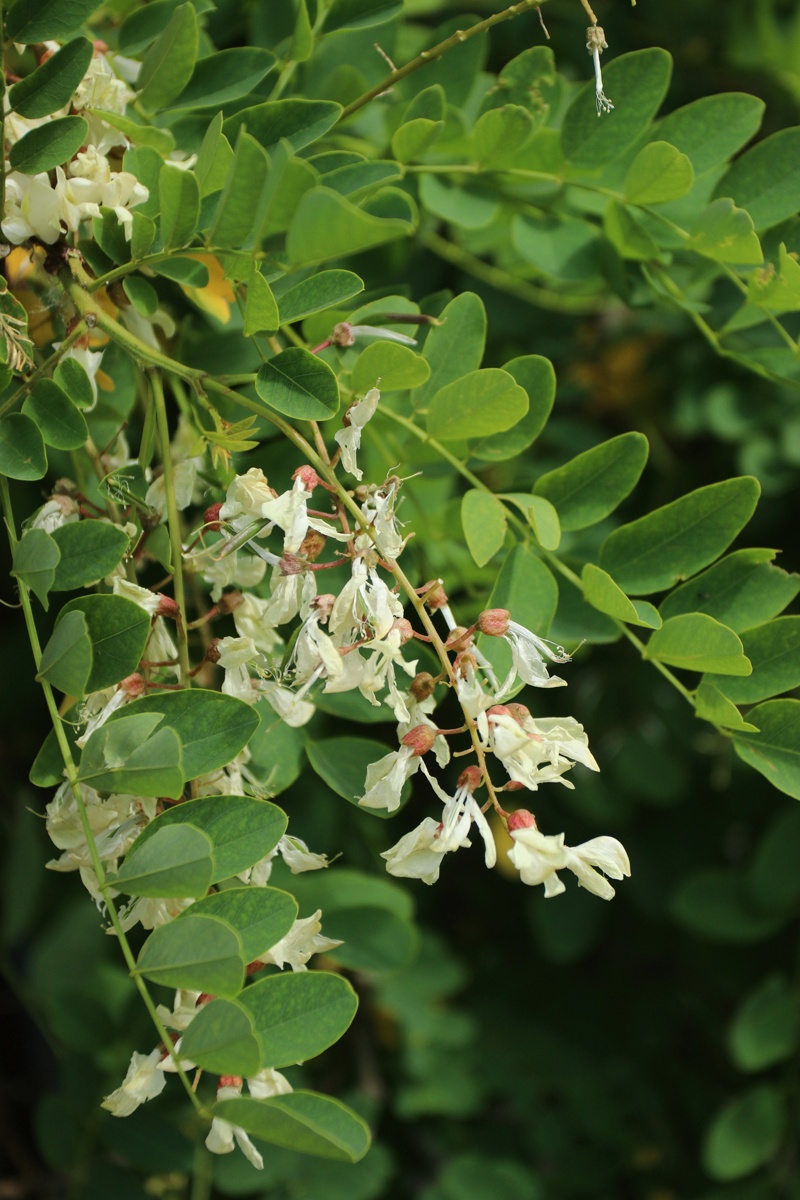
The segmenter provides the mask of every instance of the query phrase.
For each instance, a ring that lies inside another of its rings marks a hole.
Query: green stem
[[[180,521],[175,486],[174,465],[172,461],[167,414],[162,380],[158,371],[152,370],[150,377],[164,476],[164,487],[167,506],[168,527],[172,561],[174,597],[179,609],[177,624],[177,640],[180,669],[180,681],[183,688],[191,687],[191,666],[188,653],[187,622],[182,558],[183,552]]]
[[[80,320],[60,344],[59,349],[52,354],[37,368],[25,378],[24,382],[0,407],[0,417],[13,408],[23,397],[28,395],[33,384],[55,367],[74,343],[87,333],[85,321]]]
[[[517,278],[510,273],[472,254],[459,245],[444,238],[434,232],[420,234],[420,242],[439,257],[504,294],[510,295],[536,307],[551,311],[574,314],[596,313],[609,306],[603,297],[562,294],[545,289],[531,282]]]
[[[42,678],[41,683],[55,735],[64,764],[66,777],[75,796],[81,824],[100,891],[131,976],[153,1021],[160,1040],[168,1050],[185,1089],[197,1112],[205,1115],[205,1111],[196,1095],[173,1049],[173,1043],[162,1022],[142,976],[138,973],[136,961],[117,912],[89,820],[76,766],[58,709],[52,687]],[[37,674],[39,673],[42,653],[28,588],[20,580],[19,595]],[[0,495],[12,556],[18,542],[7,478],[0,476]]]
[[[496,13],[466,30],[459,30],[429,50],[424,51],[404,66],[393,71],[379,83],[352,102],[343,111],[340,120],[348,118],[371,101],[414,72],[470,39],[487,31],[495,25],[537,7],[546,0],[521,0],[503,11]]]

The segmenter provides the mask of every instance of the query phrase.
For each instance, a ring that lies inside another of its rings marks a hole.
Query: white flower
[[[510,620],[507,626],[507,631],[503,636],[510,646],[512,653],[513,665],[497,696],[498,701],[512,691],[517,677],[530,686],[546,688],[566,685],[566,681],[556,676],[550,676],[543,657],[544,654],[554,662],[565,663],[572,660],[563,648],[537,636],[518,623]]]
[[[475,823],[484,842],[486,867],[493,868],[496,862],[496,847],[489,824],[473,794],[475,786],[480,784],[480,771],[476,768],[470,768],[465,771],[454,795],[449,796],[430,773],[422,760],[422,769],[436,794],[444,803],[441,831],[439,837],[440,854],[469,844],[470,824]],[[471,778],[473,771],[477,779]]]
[[[75,523],[81,518],[78,503],[69,496],[62,494],[55,494],[38,510],[28,528],[42,529],[48,534],[68,523]]]
[[[329,863],[327,856],[323,854],[318,854],[310,851],[307,845],[302,839],[292,836],[285,835],[280,841],[277,848],[293,875],[327,867]]]
[[[488,713],[489,744],[494,754],[501,760],[511,779],[532,790],[537,790],[540,783],[559,782],[571,789],[574,785],[562,776],[577,762],[596,772],[600,769],[588,748],[588,739],[582,726],[572,717],[534,719],[523,705],[500,706]]]
[[[111,1112],[113,1116],[122,1117],[130,1115],[143,1103],[159,1095],[166,1084],[166,1075],[157,1068],[162,1058],[161,1049],[155,1049],[151,1054],[145,1055],[133,1052],[127,1073],[121,1085],[104,1099],[101,1106]]]
[[[219,513],[220,520],[230,523],[235,530],[239,531],[245,529],[255,521],[262,519],[262,506],[276,497],[276,493],[269,485],[266,477],[260,468],[251,468],[243,475],[235,476],[226,492],[226,498]]]
[[[171,1029],[184,1031],[198,1013],[197,1002],[202,993],[198,991],[187,989],[178,989],[175,994],[173,1009],[169,1010],[163,1005],[157,1006],[157,1012],[164,1025]]]
[[[395,811],[400,805],[403,785],[419,768],[421,759],[414,752],[410,746],[403,745],[399,750],[391,752],[370,765],[367,770],[364,795],[358,801],[360,806],[372,808],[385,808],[389,812]]]
[[[264,1099],[293,1092],[293,1088],[284,1075],[273,1069],[267,1067],[254,1076],[247,1077],[246,1081],[251,1095],[258,1099]]]
[[[284,532],[284,552],[296,553],[300,548],[309,528],[309,520],[307,512],[307,503],[313,489],[307,486],[308,480],[302,467],[297,474],[292,488],[273,499],[269,499],[262,505],[261,516],[280,527]]]
[[[56,169],[57,181],[56,190],[63,199],[62,217],[73,231],[78,228],[74,217],[74,206],[78,207],[78,221],[90,215],[97,215],[94,210],[100,206],[113,209],[125,232],[125,236],[130,239],[132,224],[132,216],[129,209],[147,201],[150,192],[132,173],[123,171],[112,171],[109,161],[95,145],[88,145],[85,151],[78,153],[67,166],[68,178],[61,167]]]
[[[46,244],[53,244],[62,234],[60,196],[51,188],[48,173],[41,173],[33,176],[12,172],[5,176],[6,208],[1,227],[3,235],[11,244],[19,244],[34,236]]]
[[[392,847],[381,855],[386,861],[386,869],[390,874],[400,877],[420,879],[427,884],[432,884],[438,880],[443,855],[436,845],[436,840],[441,830],[441,823],[427,816],[417,827],[406,834]]]
[[[218,1117],[213,1117],[210,1132],[205,1139],[206,1148],[212,1153],[223,1154],[233,1152],[235,1142],[247,1158],[258,1169],[263,1169],[263,1159],[244,1130]],[[217,1100],[220,1101],[241,1096],[241,1086],[224,1085],[217,1088]]]
[[[221,692],[253,704],[258,698],[258,693],[254,688],[246,665],[261,658],[252,639],[245,637],[227,637],[218,640],[216,647],[218,664],[226,670]]]
[[[193,460],[188,459],[183,461],[175,463],[173,468],[174,490],[178,510],[182,510],[188,507],[192,502],[196,477],[196,468]],[[145,497],[145,504],[156,511],[163,521],[167,516],[167,503],[165,487],[165,476],[163,472],[149,487]]]
[[[260,681],[256,698],[264,698],[287,725],[293,728],[300,728],[309,722],[316,712],[314,704],[300,698],[291,690],[273,681]]]
[[[520,870],[522,882],[532,886],[544,884],[546,898],[560,894],[566,888],[555,872],[567,868],[577,875],[580,885],[604,899],[611,899],[615,893],[608,881],[595,867],[617,880],[630,875],[630,863],[623,846],[616,839],[606,836],[593,839],[574,848],[564,846],[564,835],[544,835],[531,825],[509,830],[515,845],[507,854],[513,865]]]
[[[282,939],[268,950],[257,956],[256,961],[266,964],[271,963],[281,968],[288,964],[295,972],[307,970],[307,962],[315,954],[324,952],[342,944],[341,940],[331,939],[321,934],[321,910],[318,909],[311,917],[295,920],[291,929]]]
[[[122,929],[126,932],[140,922],[144,929],[156,928],[171,921],[194,902],[194,898],[150,898],[140,897],[126,908],[120,911],[120,922]]]
[[[258,650],[265,654],[271,654],[278,646],[282,645],[282,640],[270,618],[270,601],[259,597],[251,593],[243,593],[240,601],[233,610],[233,621],[239,636],[251,638]]]
[[[348,408],[345,414],[346,427],[334,433],[334,439],[341,448],[341,459],[344,469],[360,481],[363,476],[362,470],[358,467],[356,455],[360,447],[362,430],[375,413],[380,399],[380,393],[377,388],[373,388]]]
[[[372,487],[368,496],[362,505],[362,514],[367,524],[372,527],[376,539],[375,543],[380,554],[388,560],[396,560],[400,555],[405,545],[405,540],[400,534],[395,513],[395,506],[397,497],[398,481],[394,480],[380,488]],[[374,555],[375,551],[371,538],[364,534],[356,538],[356,545],[360,552]]]

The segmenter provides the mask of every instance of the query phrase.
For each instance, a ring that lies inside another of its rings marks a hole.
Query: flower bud
[[[285,552],[280,560],[279,564],[282,575],[287,576],[301,574],[305,569],[305,565],[298,555],[289,552]]]
[[[212,663],[218,663],[220,658],[220,652],[218,647],[221,640],[220,638],[213,638],[209,643],[205,654],[206,660]]]
[[[400,635],[400,644],[403,645],[414,638],[414,631],[410,621],[406,618],[399,618],[394,621],[393,628],[399,631]]]
[[[467,651],[459,652],[453,664],[455,674],[466,678],[468,672],[468,668],[472,668],[473,671],[477,670],[477,661],[473,655]]]
[[[434,693],[436,685],[436,680],[429,672],[420,672],[414,678],[409,687],[409,692],[415,700],[419,702],[427,699]]]
[[[311,493],[319,485],[319,479],[317,473],[310,465],[304,464],[296,469],[291,479],[301,481],[305,490]]]
[[[178,619],[180,615],[180,609],[178,604],[173,598],[161,593],[157,593],[159,600],[159,605],[156,615],[174,619]]]
[[[222,524],[219,519],[219,515],[220,511],[223,506],[223,502],[218,502],[208,507],[205,512],[203,518],[203,523],[206,528],[216,531],[222,529]]]
[[[440,580],[432,580],[427,583],[421,591],[423,602],[429,610],[433,611],[445,607],[448,603],[448,598]]]
[[[135,672],[120,681],[119,686],[126,694],[132,698],[136,698],[143,694],[145,690],[145,681],[141,674]]]
[[[311,602],[311,607],[316,611],[320,613],[322,620],[327,620],[330,616],[337,598],[333,593],[317,595]]]
[[[508,610],[497,608],[485,610],[479,615],[476,623],[479,631],[490,636],[502,636],[506,634],[510,617]]]
[[[519,829],[526,828],[530,828],[537,829],[537,824],[534,816],[529,810],[519,809],[509,815],[507,822],[507,827],[509,832]]]
[[[464,769],[459,776],[457,782],[458,789],[464,787],[471,793],[481,786],[483,782],[483,772],[478,766],[472,765]]]
[[[429,752],[433,747],[436,735],[436,731],[425,725],[417,725],[401,738],[402,745],[411,749],[414,756],[420,757]]]
[[[518,724],[523,725],[526,718],[530,717],[530,711],[525,705],[514,702],[511,702],[506,706],[510,715],[516,720]]]
[[[225,1087],[232,1087],[241,1089],[243,1082],[242,1076],[228,1075],[223,1075],[219,1077],[217,1088],[219,1090]]]
[[[315,562],[319,557],[326,545],[326,540],[324,536],[316,530],[310,529],[305,536],[299,548],[299,554],[310,562]]]
[[[333,328],[330,337],[331,343],[341,347],[346,348],[354,345],[356,340],[355,336],[352,331],[352,324],[346,321],[337,323]]]
[[[465,627],[457,626],[450,631],[444,644],[446,649],[454,651],[458,653],[464,651],[468,650],[472,642],[472,633]]]
[[[222,594],[219,599],[216,606],[219,612],[223,614],[230,614],[243,603],[244,597],[242,593],[235,588]]]
[[[500,704],[491,706],[487,711],[487,717],[491,718],[493,716],[512,716],[510,709],[507,705]]]

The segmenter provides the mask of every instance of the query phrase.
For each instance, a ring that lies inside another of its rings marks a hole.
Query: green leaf
[[[705,567],[723,552],[752,516],[760,494],[760,485],[755,478],[744,476],[703,487],[612,532],[601,547],[600,566],[609,573],[626,593],[648,593],[665,589]]]
[[[44,680],[67,695],[82,697],[86,692],[86,686],[92,667],[92,645],[83,613],[75,612],[67,614],[60,620],[42,652],[37,679]]]
[[[551,550],[557,549],[561,540],[561,528],[557,511],[550,501],[541,496],[525,493],[503,493],[501,498],[518,506],[521,510],[543,548]]]
[[[49,171],[72,158],[87,140],[88,122],[81,116],[66,116],[48,122],[32,129],[11,147],[8,160],[12,169],[30,175]]]
[[[748,548],[736,551],[668,595],[662,603],[660,611],[664,619],[685,612],[705,612],[740,633],[770,620],[777,615],[793,600],[800,590],[800,575],[790,574],[772,564],[777,552],[770,549]]]
[[[624,194],[630,202],[643,205],[655,204],[677,199],[689,192],[694,182],[694,171],[690,159],[667,141],[654,141],[644,146],[638,153],[628,169],[623,186]]]
[[[130,895],[163,898],[204,897],[211,883],[214,863],[211,839],[202,831],[188,824],[162,827],[142,845],[137,841],[127,855],[116,876],[112,877],[114,889]]]
[[[263,48],[243,46],[219,50],[197,61],[189,80],[172,107],[179,109],[219,108],[252,93],[261,81],[276,65],[275,55]]]
[[[294,62],[305,62],[310,58],[314,47],[314,41],[313,30],[308,11],[307,0],[299,0],[296,19],[288,58]]]
[[[103,253],[115,263],[121,265],[130,261],[132,252],[131,243],[127,240],[124,227],[117,214],[113,209],[101,206],[100,215],[92,218],[92,231],[95,240]]]
[[[324,32],[328,33],[343,29],[372,27],[387,22],[400,14],[402,10],[402,0],[333,0],[324,21]]]
[[[422,205],[429,212],[445,221],[455,224],[466,230],[482,229],[491,224],[501,211],[498,199],[479,178],[462,182],[457,177],[452,180],[431,174],[423,174],[420,179],[419,194]]]
[[[781,130],[757,144],[736,160],[715,188],[715,196],[730,197],[735,204],[747,210],[757,230],[763,230],[794,216],[797,210],[797,194],[800,187],[800,126]]]
[[[558,587],[552,573],[532,549],[519,543],[505,559],[486,607],[508,609],[513,619],[540,636],[547,637],[558,605]],[[491,662],[500,681],[504,679],[512,665],[511,650],[503,639],[481,636],[481,649]]]
[[[364,284],[361,278],[351,271],[337,269],[318,272],[296,284],[279,297],[280,324],[289,324],[300,320],[309,315],[343,303],[364,290]]]
[[[762,774],[779,790],[800,800],[800,701],[791,699],[778,700],[769,700],[748,711],[747,717],[760,731],[756,734],[733,732],[735,750],[739,757]]]
[[[695,715],[700,719],[704,719],[721,728],[736,729],[746,732],[759,732],[757,727],[745,721],[736,706],[713,684],[705,677],[701,682],[695,694]]]
[[[341,940],[344,944],[328,952],[330,957],[348,970],[378,973],[394,973],[408,967],[419,949],[419,937],[415,926],[407,919],[384,907],[363,906],[339,909],[332,913],[325,909],[325,931],[327,936]]]
[[[419,117],[402,124],[396,131],[391,140],[391,150],[394,157],[399,163],[406,163],[411,162],[417,158],[435,142],[444,128],[444,122],[440,120],[433,120],[423,117]]]
[[[13,566],[11,574],[17,578],[37,596],[46,611],[49,605],[48,593],[52,586],[60,556],[57,543],[42,529],[34,528],[27,531],[13,549]]]
[[[746,680],[710,680],[727,698],[737,704],[754,704],[800,686],[800,616],[784,616],[742,634],[744,652],[752,662],[753,672]]]
[[[385,392],[417,388],[426,382],[430,374],[430,367],[426,359],[413,351],[410,347],[389,341],[378,341],[367,346],[358,357],[351,373],[350,386],[354,392],[361,393],[378,386],[381,392]]]
[[[472,489],[463,496],[461,506],[461,520],[467,545],[474,560],[479,567],[485,566],[503,546],[507,524],[504,506],[493,494],[476,489]]]
[[[539,477],[534,486],[534,492],[548,499],[557,509],[562,528],[566,530],[580,529],[595,524],[609,515],[634,488],[640,477],[646,463],[649,449],[647,439],[641,433],[629,432],[613,438],[577,456],[561,467]]]
[[[98,109],[87,109],[88,115],[95,116],[124,134],[126,138],[136,146],[151,148],[161,156],[168,156],[175,147],[175,138],[169,130],[161,129],[149,124],[142,124],[126,116],[111,111]],[[133,213],[134,220],[142,213]]]
[[[237,140],[233,161],[228,170],[227,180],[221,196],[209,237],[215,246],[239,248],[249,241],[255,229],[257,214],[260,208],[262,195],[267,184],[270,170],[269,158],[258,142],[243,131]]]
[[[236,1000],[218,998],[200,1006],[182,1038],[181,1053],[204,1069],[215,1073],[251,1076],[258,1072],[261,1059],[261,1047],[255,1034],[254,1023],[250,1013]]]
[[[509,429],[526,414],[528,407],[528,395],[505,370],[493,368],[470,372],[439,389],[431,401],[427,419],[428,433],[441,440],[456,440],[483,436]]]
[[[661,625],[661,618],[655,608],[646,601],[631,601],[607,573],[589,562],[583,567],[582,578],[584,589],[584,599],[594,608],[614,618],[628,623],[653,629],[659,629]]]
[[[294,419],[327,420],[335,415],[339,406],[339,392],[336,377],[330,366],[320,358],[299,347],[289,347],[261,366],[255,384],[257,394],[270,408]]]
[[[86,519],[65,524],[56,529],[52,536],[60,551],[60,557],[53,586],[53,591],[69,591],[91,586],[110,573],[119,564],[128,548],[129,540],[127,534],[116,526],[97,520]]]
[[[727,160],[752,138],[759,129],[765,108],[764,102],[755,96],[744,93],[724,93],[702,97],[672,112],[657,125],[654,135],[661,141],[670,143],[689,158],[698,175]]]
[[[533,118],[527,109],[519,105],[507,104],[484,113],[475,124],[470,139],[475,161],[483,168],[491,170],[498,167],[515,165],[517,155],[532,135],[534,128]]]
[[[715,941],[731,944],[744,944],[760,942],[774,934],[784,922],[784,917],[767,914],[754,907],[746,885],[746,878],[741,870],[712,868],[695,873],[680,883],[673,895],[670,906],[672,914],[679,923],[693,932]]]
[[[326,925],[329,914],[345,910],[386,909],[404,921],[411,921],[414,911],[414,905],[408,890],[386,876],[379,876],[351,868],[337,866],[335,872],[319,871],[302,873],[291,878],[291,886],[303,912],[313,912],[320,908],[325,913]]]
[[[750,868],[750,889],[755,900],[762,908],[785,915],[793,914],[800,899],[800,874],[795,869],[800,856],[800,808],[782,806],[776,814],[760,840]]]
[[[241,942],[235,931],[223,921],[211,916],[197,916],[187,913],[185,919],[172,921],[153,930],[144,944],[137,960],[135,972],[166,987],[190,989],[233,998],[240,990],[244,980],[244,963],[241,951]]]
[[[89,691],[100,690],[115,684],[135,671],[142,657],[151,628],[149,614],[131,600],[115,595],[85,595],[71,600],[61,611],[57,620],[62,621],[63,614],[77,611],[84,615],[93,648],[93,664],[88,683]],[[129,712],[127,708],[117,713],[120,717]],[[64,562],[64,548],[59,541],[62,557]],[[57,569],[57,581],[61,564]]]
[[[474,293],[466,292],[460,294],[448,303],[440,316],[440,325],[432,328],[427,335],[424,346],[424,354],[431,368],[431,374],[426,384],[417,391],[414,397],[414,404],[418,407],[428,404],[441,388],[479,369],[483,356],[486,338],[486,313],[482,300]]]
[[[227,765],[247,743],[260,721],[252,706],[234,697],[204,689],[194,688],[170,693],[143,697],[112,714],[108,721],[118,720],[125,714],[142,712],[163,714],[164,723],[175,730],[183,746],[183,765],[186,778],[190,780],[217,770]]]
[[[254,1018],[256,1032],[262,1044],[262,1067],[280,1068],[313,1058],[338,1040],[351,1024],[358,1005],[357,997],[350,984],[338,975],[315,970],[310,972],[270,976],[248,987],[238,999]]]
[[[79,779],[99,791],[122,793],[152,797],[182,798],[185,781],[181,763],[181,743],[173,730],[160,724],[159,714],[131,714],[126,708],[120,720],[114,723],[107,722],[91,734],[83,750],[79,766]]]
[[[739,1069],[746,1071],[761,1071],[793,1056],[797,1040],[798,1028],[798,1014],[796,996],[783,977],[777,974],[768,978],[747,995],[737,1010],[729,1032],[729,1045],[732,1058]]]
[[[10,413],[0,419],[0,474],[12,479],[23,480],[37,480],[42,478],[47,470],[47,461],[44,442],[37,426],[28,416],[22,413]]]
[[[35,386],[23,405],[23,413],[36,423],[47,445],[63,450],[73,450],[82,447],[89,436],[86,422],[82,414],[65,393],[52,379],[42,379]]]
[[[297,915],[298,905],[294,897],[283,891],[270,887],[249,887],[227,888],[223,891],[214,893],[192,906],[191,913],[219,917],[235,928],[241,939],[245,961],[249,963],[278,943],[290,930]],[[195,894],[186,892],[181,895]]]
[[[248,768],[264,787],[267,795],[271,797],[277,796],[297,780],[305,764],[305,735],[303,730],[288,726],[271,707],[266,700],[261,700],[254,707],[261,719],[260,725],[248,742],[249,761]]]
[[[53,40],[62,40],[80,26],[99,6],[100,0],[17,0],[9,8],[6,20],[7,34],[12,41],[28,44]]]
[[[259,332],[275,333],[280,326],[280,317],[277,303],[269,285],[259,270],[255,266],[248,282],[243,331],[246,337]]]
[[[600,231],[594,223],[574,217],[567,221],[560,221],[552,216],[538,216],[518,214],[511,220],[512,245],[525,262],[559,281],[585,281],[597,278],[599,266]]]
[[[198,223],[200,208],[200,197],[198,183],[191,171],[165,165],[159,173],[160,221],[161,240],[165,250],[180,248],[192,240]]]
[[[27,119],[45,117],[56,112],[68,103],[85,74],[93,55],[93,45],[87,38],[77,37],[64,46],[31,73],[14,85],[10,90],[8,96],[11,109]]]
[[[748,305],[755,305],[767,311],[776,312],[797,311],[800,307],[800,264],[794,256],[787,252],[785,244],[780,244],[779,249],[778,270],[770,263],[762,270],[753,271],[748,280]]]
[[[704,1169],[713,1178],[720,1181],[728,1181],[741,1178],[769,1162],[778,1149],[783,1138],[786,1121],[785,1101],[778,1089],[772,1084],[761,1084],[741,1094],[725,1106],[717,1115],[706,1133],[702,1156]]]
[[[687,245],[698,253],[717,262],[756,265],[762,263],[764,255],[750,215],[743,209],[736,207],[730,198],[720,198],[712,202],[700,215],[691,228],[691,238]]]
[[[144,55],[137,83],[139,89],[138,102],[147,110],[153,112],[169,106],[181,93],[192,77],[198,52],[198,30],[196,10],[192,4],[187,2],[180,5],[175,9],[169,23]]]
[[[136,274],[123,279],[122,285],[126,295],[138,312],[145,317],[153,316],[158,307],[159,299],[157,292],[146,280]]]
[[[322,137],[338,120],[342,111],[342,106],[331,101],[293,98],[281,100],[269,101],[241,110],[224,121],[223,133],[232,141],[243,127],[265,150],[270,151],[285,139],[293,151],[297,152]]]
[[[555,371],[550,360],[538,355],[528,355],[513,359],[504,365],[504,369],[526,390],[529,400],[528,413],[511,429],[483,439],[473,447],[473,452],[480,460],[488,462],[502,461],[515,456],[532,444],[545,427],[554,403],[556,387]]]
[[[190,257],[175,257],[152,265],[152,270],[157,274],[186,286],[198,288],[206,287],[209,283],[209,270],[205,263]]]
[[[234,152],[229,142],[222,133],[223,113],[217,113],[205,132],[198,154],[195,172],[200,190],[201,197],[205,197],[223,188],[228,178],[234,156]]]
[[[667,52],[655,47],[623,55],[603,65],[604,91],[615,103],[615,110],[602,120],[598,120],[595,101],[595,81],[587,82],[574,98],[564,118],[561,134],[562,151],[571,166],[592,169],[602,166],[621,156],[647,127],[657,111],[666,93],[671,74],[672,60]]]
[[[691,613],[669,618],[652,635],[644,651],[644,657],[684,669],[702,672],[714,672],[726,675],[750,675],[753,666],[744,655],[741,640],[733,631],[705,614]]]
[[[214,867],[212,884],[231,878],[252,867],[275,848],[286,829],[287,819],[281,809],[271,803],[248,797],[223,795],[198,798],[167,809],[147,825],[135,843],[137,851],[161,829],[187,823],[200,830],[210,838],[213,847]],[[190,753],[184,744],[183,761],[186,774],[186,763]],[[130,713],[134,706],[129,704],[124,711]]]
[[[233,1123],[255,1137],[296,1152],[349,1163],[359,1162],[370,1147],[370,1134],[367,1125],[358,1115],[334,1098],[308,1091],[297,1090],[285,1095],[262,1099],[239,1097],[218,1101],[212,1111],[214,1115]]]
[[[84,367],[75,358],[63,358],[57,366],[53,376],[54,380],[62,389],[79,409],[84,410],[92,407],[96,401],[91,381]]]
[[[390,748],[384,744],[371,739],[356,737],[340,737],[314,741],[309,739],[306,744],[306,754],[313,769],[335,793],[356,806],[360,797],[364,794],[367,768],[387,754]],[[368,808],[359,810],[386,819],[389,815],[385,810]],[[401,799],[404,804],[412,790],[408,782],[402,790]]]
[[[316,263],[353,254],[410,234],[413,228],[412,221],[391,216],[384,218],[357,207],[344,197],[329,188],[318,187],[304,193],[289,226],[286,245],[288,261],[293,264]]]
[[[605,211],[603,218],[603,229],[608,239],[624,259],[643,262],[658,261],[662,256],[657,244],[642,225],[641,216],[613,198]]]

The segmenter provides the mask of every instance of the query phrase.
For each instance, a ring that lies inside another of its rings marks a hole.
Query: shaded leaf
[[[130,895],[163,898],[201,897],[205,895],[211,883],[213,872],[213,850],[211,839],[202,831],[188,824],[162,827],[140,846],[137,839],[111,882],[116,890]]]
[[[652,635],[644,652],[644,657],[657,660],[669,665],[689,670],[739,676],[751,675],[752,665],[744,654],[741,640],[733,631],[705,614],[686,614],[667,619]]]
[[[369,1129],[363,1120],[338,1100],[308,1091],[297,1090],[285,1095],[259,1100],[247,1096],[218,1101],[214,1106],[213,1114],[231,1122],[262,1140],[302,1153],[352,1163],[359,1161],[367,1152],[370,1142]]]
[[[33,175],[51,170],[72,158],[86,141],[88,132],[88,123],[82,116],[65,116],[33,128],[10,147],[9,160],[11,168],[26,174]]]
[[[336,414],[339,404],[339,392],[335,374],[329,365],[308,351],[298,347],[289,347],[261,366],[255,384],[258,395],[271,408],[295,419],[328,420]]]
[[[238,999],[254,1018],[256,1032],[262,1044],[262,1066],[280,1068],[315,1057],[339,1039],[351,1024],[358,1005],[357,997],[350,984],[340,976],[316,970],[267,977],[248,987]]]
[[[185,919],[172,921],[153,930],[137,958],[136,973],[167,987],[191,989],[225,997],[233,997],[238,993],[244,980],[244,966],[240,940],[234,930],[223,921],[211,916],[197,916],[187,913]]]

